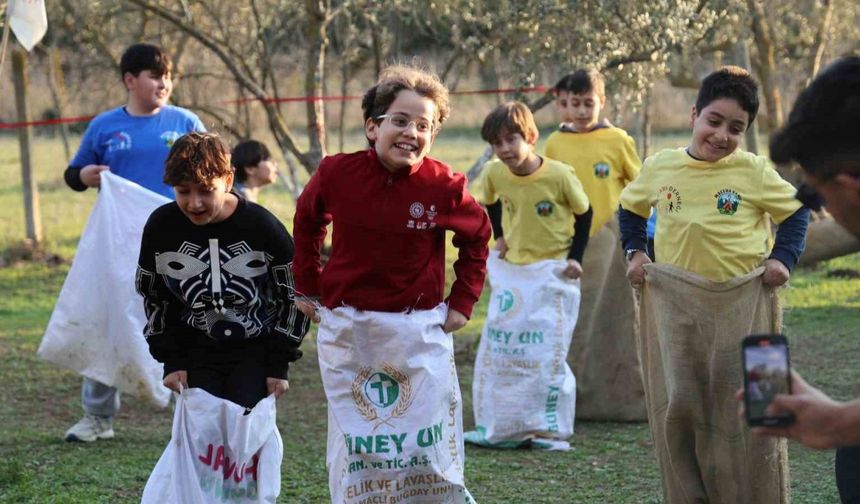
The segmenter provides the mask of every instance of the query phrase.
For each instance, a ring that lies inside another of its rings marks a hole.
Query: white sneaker
[[[98,439],[109,439],[114,437],[114,432],[112,428],[112,418],[108,417],[101,417],[85,414],[83,418],[70,428],[65,435],[65,440],[69,442],[92,442]]]

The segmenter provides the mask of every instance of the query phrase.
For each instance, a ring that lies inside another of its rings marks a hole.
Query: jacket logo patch
[[[410,205],[409,212],[413,218],[418,219],[424,215],[424,205],[419,202],[415,202]]]
[[[610,173],[610,165],[604,162],[599,162],[594,165],[594,173],[596,178],[604,179],[608,177]]]

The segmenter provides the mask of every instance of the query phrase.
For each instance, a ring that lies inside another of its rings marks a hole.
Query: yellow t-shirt
[[[573,235],[574,214],[582,214],[588,210],[589,202],[580,182],[571,167],[560,162],[544,158],[541,166],[534,173],[524,176],[514,175],[504,163],[498,160],[488,163],[485,168],[480,191],[476,195],[480,202],[486,205],[501,201],[503,206],[502,226],[508,251],[505,259],[514,264],[530,264],[541,260],[566,258],[570,248]]]
[[[645,160],[641,175],[621,193],[621,207],[647,219],[653,206],[658,211],[655,233],[655,254],[659,262],[672,264],[715,281],[723,281],[748,273],[760,265],[770,252],[770,217],[780,224],[802,206],[795,198],[796,190],[792,185],[780,177],[767,158],[739,150],[716,162],[699,161],[691,157],[682,148],[662,151]]]
[[[594,236],[609,220],[614,218],[619,204],[619,197],[624,187],[637,177],[640,171],[641,163],[637,154],[634,141],[624,130],[614,127],[607,127],[584,133],[557,131],[551,134],[547,141],[545,153],[547,157],[558,160],[574,167],[577,176],[581,182],[594,211],[590,235]]]

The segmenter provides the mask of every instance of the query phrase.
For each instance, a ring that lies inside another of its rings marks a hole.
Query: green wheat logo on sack
[[[608,177],[610,173],[610,168],[609,164],[603,162],[599,162],[593,165],[594,173],[597,178],[603,179]]]
[[[507,319],[515,317],[519,311],[522,305],[522,296],[518,289],[512,288],[510,289],[505,289],[495,296],[494,302],[498,310],[499,316],[503,317]]]
[[[382,424],[392,426],[389,421],[393,418],[398,418],[403,416],[411,405],[413,392],[411,381],[408,375],[389,364],[384,364],[381,370],[375,370],[370,367],[361,367],[355,377],[351,388],[352,396],[359,414],[368,422],[373,422],[375,428]]]
[[[734,215],[737,211],[742,199],[739,193],[731,189],[724,189],[715,194],[716,202],[716,206],[720,214],[725,215]]]
[[[539,216],[546,217],[551,215],[554,211],[554,207],[553,203],[547,200],[544,200],[539,202],[535,205],[536,211]]]

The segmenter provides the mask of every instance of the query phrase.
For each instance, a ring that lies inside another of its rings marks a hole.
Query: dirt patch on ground
[[[56,266],[69,263],[69,261],[61,256],[47,251],[40,247],[35,245],[33,241],[28,239],[18,244],[13,245],[0,252],[0,268],[14,267],[24,263],[40,263],[52,266]]]

